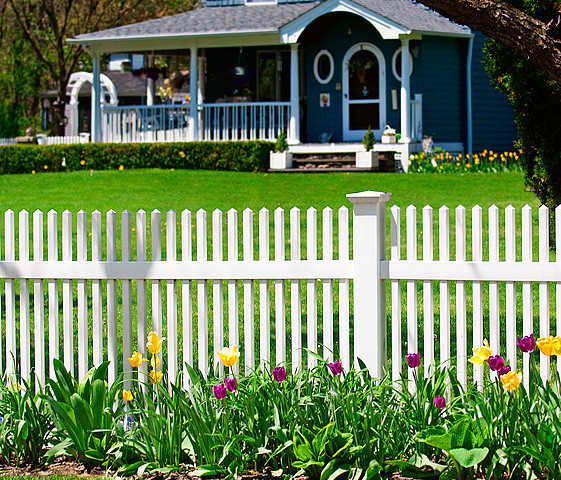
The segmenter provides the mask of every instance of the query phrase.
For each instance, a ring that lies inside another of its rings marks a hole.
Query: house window
[[[334,62],[333,57],[328,50],[322,50],[315,56],[313,69],[314,75],[317,81],[322,84],[326,84],[330,82],[333,76],[334,72]]]
[[[289,101],[290,98],[290,51],[259,51],[257,54],[257,102]]]
[[[401,57],[402,47],[399,47],[394,53],[392,60],[392,67],[393,73],[395,77],[398,81],[401,81]],[[410,66],[409,77],[412,73],[413,69],[413,56],[409,52]]]

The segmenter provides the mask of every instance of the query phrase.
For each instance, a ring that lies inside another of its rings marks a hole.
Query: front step
[[[360,168],[356,167],[356,153],[344,153],[340,154],[332,153],[316,153],[312,154],[298,153],[293,153],[293,168],[282,170],[274,170],[272,171],[291,173],[297,172],[301,173],[338,172],[369,172],[373,171],[388,172],[395,172],[395,161],[393,152],[379,152],[379,166],[371,168]]]

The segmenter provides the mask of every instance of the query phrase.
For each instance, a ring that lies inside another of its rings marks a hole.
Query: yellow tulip
[[[158,334],[153,331],[148,334],[148,341],[146,345],[150,354],[157,354],[161,349],[162,343],[165,339],[165,337],[161,339],[160,339]]]
[[[143,361],[144,362],[148,360],[141,357],[143,357],[142,353],[136,352],[137,351],[133,352],[132,357],[128,358],[128,360],[132,367],[135,368],[140,367]]]
[[[158,372],[154,370],[151,370],[149,376],[151,383],[158,383],[162,380],[163,374],[162,372]]]
[[[549,337],[544,337],[536,339],[536,344],[542,353],[547,356],[556,355],[561,355],[561,337],[557,336],[558,337],[548,336]]]
[[[225,367],[232,367],[238,362],[240,355],[236,345],[231,348],[225,347],[221,350],[218,351],[218,355]]]
[[[492,353],[492,351],[487,340],[485,339],[482,346],[478,348],[473,349],[474,356],[468,360],[469,362],[476,365],[481,365],[487,360],[488,360]]]
[[[123,397],[124,401],[129,402],[133,400],[133,393],[129,390],[127,390],[123,389]]]
[[[499,377],[501,381],[507,390],[514,391],[519,388],[520,384],[522,380],[522,373],[513,371],[511,371]]]
[[[150,362],[150,363],[153,369],[156,370],[159,368],[160,364],[159,357],[157,353],[153,354],[151,361]]]

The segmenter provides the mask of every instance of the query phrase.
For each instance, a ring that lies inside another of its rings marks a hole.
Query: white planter
[[[270,169],[275,170],[282,170],[292,168],[292,161],[293,157],[292,153],[286,152],[270,152]]]
[[[379,165],[379,154],[371,150],[369,151],[360,151],[356,152],[356,168],[377,168]]]
[[[394,135],[382,135],[381,139],[381,143],[386,144],[395,144],[396,142],[396,136]]]

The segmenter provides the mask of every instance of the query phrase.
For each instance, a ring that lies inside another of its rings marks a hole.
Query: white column
[[[401,60],[401,138],[400,143],[410,143],[410,97],[411,99],[410,90],[410,77],[409,73],[411,68],[410,64],[409,39],[402,39]]]
[[[101,125],[101,103],[100,105],[101,97],[100,72],[100,56],[99,52],[92,52],[92,72],[93,76],[91,102],[91,122],[92,142],[100,142],[102,138]]]
[[[198,47],[191,47],[190,52],[190,94],[189,125],[190,133],[190,137],[192,141],[198,140],[198,59]]]
[[[296,144],[300,143],[300,119],[299,96],[299,69],[298,48],[298,44],[296,43],[291,44],[291,68],[290,72],[291,76],[290,85],[290,102],[291,106],[290,113],[290,119],[288,137],[288,142],[292,144]]]
[[[147,105],[150,106],[154,105],[155,95],[155,81],[149,77],[147,80]],[[147,56],[147,67],[152,68],[154,65],[154,54],[152,53]]]
[[[354,284],[354,349],[355,359],[361,358],[374,378],[383,378],[387,358],[386,337],[386,290],[385,281],[381,279],[381,261],[385,259],[386,244],[385,219],[385,210],[387,201],[391,198],[391,193],[367,191],[347,195],[348,200],[353,204],[353,252],[355,269]]]

